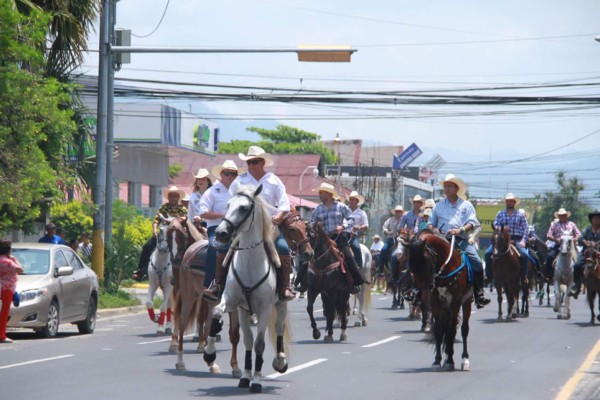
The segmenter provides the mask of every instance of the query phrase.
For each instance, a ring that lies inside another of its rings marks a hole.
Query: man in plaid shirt
[[[553,264],[558,254],[562,235],[565,234],[570,234],[573,236],[573,240],[578,240],[581,235],[581,233],[575,223],[568,220],[572,212],[568,211],[561,207],[554,215],[559,221],[552,223],[547,234],[547,239],[550,241],[555,243],[554,247],[550,248],[549,249],[546,265],[547,277],[553,276],[554,270]]]
[[[521,279],[523,284],[528,284],[527,274],[528,260],[535,262],[529,255],[526,249],[526,242],[528,234],[528,225],[524,214],[517,211],[515,207],[520,203],[520,198],[511,193],[507,193],[504,199],[506,207],[504,210],[499,211],[493,224],[495,230],[504,227],[508,227],[510,232],[511,238],[520,254],[521,270]],[[490,245],[486,251],[485,255],[486,265],[486,274],[490,280],[493,279],[491,266],[492,260],[492,245]]]

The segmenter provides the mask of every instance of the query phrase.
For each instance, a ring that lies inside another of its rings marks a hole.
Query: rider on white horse
[[[338,247],[344,254],[344,261],[352,277],[353,285],[350,289],[350,294],[357,294],[360,290],[360,286],[366,282],[356,262],[353,254],[348,243],[348,239],[344,233],[344,220],[346,220],[349,227],[353,227],[355,222],[350,208],[344,204],[338,201],[339,195],[334,189],[333,185],[326,183],[322,183],[319,187],[312,189],[319,193],[319,197],[322,202],[314,210],[310,219],[310,224],[313,225],[319,221],[323,222],[325,231],[336,243]],[[303,262],[300,266],[296,280],[298,283],[296,289],[301,292],[305,292],[306,288],[304,281],[304,276],[307,272],[308,264]]]
[[[247,164],[248,171],[238,176],[232,183],[229,189],[231,196],[236,193],[239,185],[248,186],[252,185],[256,187],[262,184],[262,190],[259,195],[265,202],[275,210],[271,219],[274,225],[280,225],[290,211],[290,206],[286,191],[285,185],[274,173],[265,171],[265,167],[273,166],[273,157],[258,146],[250,146],[247,155],[239,153],[239,158]],[[277,274],[282,283],[281,299],[286,301],[293,300],[296,296],[290,286],[291,260],[290,251],[286,241],[280,233],[274,242],[281,262],[281,268],[276,268]],[[209,302],[214,303],[219,302],[225,285],[227,273],[227,266],[217,265],[217,278],[212,286],[203,293],[203,298]],[[217,280],[220,275],[219,268],[223,269],[221,281]]]
[[[600,241],[600,211],[596,210],[593,212],[588,214],[588,219],[591,225],[590,227],[585,228],[583,233],[578,240],[578,244],[582,246],[583,250],[579,254],[578,259],[574,266],[574,285],[570,290],[569,295],[577,299],[580,291],[583,278],[583,270],[585,262],[585,251],[588,247],[597,246]]]
[[[143,280],[147,272],[152,253],[156,247],[157,243],[158,227],[161,222],[161,215],[165,217],[187,217],[187,209],[179,201],[184,198],[185,192],[173,185],[166,191],[165,196],[168,201],[161,206],[155,216],[153,222],[153,236],[143,245],[139,260],[138,267],[131,276],[132,279],[139,281]]]
[[[558,254],[562,236],[564,233],[568,233],[572,234],[574,240],[580,239],[581,233],[575,223],[568,220],[572,212],[564,210],[566,208],[560,208],[553,216],[559,220],[553,223],[552,223],[547,233],[547,239],[551,242],[555,244],[555,246],[550,248],[549,249],[546,265],[546,271],[549,272],[554,270],[553,264]]]

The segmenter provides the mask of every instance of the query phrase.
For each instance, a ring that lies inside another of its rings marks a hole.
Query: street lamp
[[[303,177],[308,170],[312,168],[313,169],[312,171],[313,177],[317,177],[319,175],[319,171],[317,166],[307,166],[304,170],[302,174],[300,175],[299,184],[299,196],[298,196],[300,200],[299,202],[299,206],[302,206],[302,193],[303,181]]]

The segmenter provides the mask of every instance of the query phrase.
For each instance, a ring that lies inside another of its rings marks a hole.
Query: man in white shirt
[[[349,207],[352,211],[351,216],[354,220],[354,225],[347,228],[347,231],[350,235],[349,245],[352,250],[356,264],[361,270],[364,266],[362,264],[362,254],[359,240],[359,236],[368,229],[368,218],[366,213],[359,207],[365,202],[365,198],[356,191],[352,191],[349,196]]]

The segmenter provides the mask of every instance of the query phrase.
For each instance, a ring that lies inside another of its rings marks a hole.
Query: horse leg
[[[321,335],[320,331],[317,326],[313,313],[314,309],[314,303],[316,298],[316,294],[310,289],[308,291],[308,296],[307,305],[306,309],[309,316],[310,321],[312,330],[313,339],[318,340]]]
[[[238,313],[234,312],[229,313],[230,320],[229,335],[229,339],[232,346],[232,350],[231,354],[230,365],[232,369],[232,374],[233,378],[241,378],[242,373],[239,367],[237,357],[237,350],[240,339],[240,326]]]
[[[564,309],[566,312],[566,316],[565,314],[564,319],[570,319],[571,317],[571,308],[570,304],[571,300],[571,297],[565,294],[564,305]],[[574,284],[573,279],[573,277],[572,272],[567,281],[566,292],[567,293]]]
[[[419,307],[421,307],[421,317],[422,323],[421,328],[421,332],[429,333],[431,331],[432,325],[432,314],[431,309],[427,303],[425,302],[427,301],[422,301]]]
[[[269,320],[270,312],[271,312],[269,307],[261,312],[257,312],[259,316],[256,331],[256,338],[254,341],[254,350],[256,357],[253,377],[251,381],[250,390],[251,393],[261,393],[262,389],[262,385],[261,380],[262,376],[263,356],[265,348],[265,334]],[[246,335],[245,331],[244,335]]]
[[[210,368],[216,365],[216,348],[215,343],[217,334],[221,331],[222,327],[221,319],[225,310],[226,300],[224,295],[220,303],[213,307],[211,325],[209,335],[207,339],[207,343],[203,357],[204,360]]]
[[[183,348],[184,332],[184,328],[179,323],[178,336],[177,354],[176,369],[179,370],[184,370],[186,369],[185,364],[183,358]]]
[[[335,297],[332,295],[330,295],[323,299],[324,311],[326,319],[326,334],[324,338],[324,343],[333,343],[333,324],[335,317]]]
[[[503,314],[502,307],[503,298],[502,297],[502,288],[501,286],[497,284],[496,287],[497,298],[498,306],[498,314],[497,319],[498,323],[503,321],[502,314]]]
[[[443,339],[443,329],[440,322],[436,320],[434,324],[434,335],[436,344],[435,345],[435,353],[434,362],[432,365],[432,371],[437,372],[442,370],[441,362],[442,360],[441,350],[441,346]]]
[[[238,309],[238,316],[243,335],[243,339],[245,350],[245,354],[244,369],[238,385],[239,388],[249,388],[252,377],[252,349],[254,340],[250,322],[250,315],[245,311]]]
[[[348,319],[346,312],[345,312],[348,307],[348,300],[343,298],[345,297],[341,295],[338,299],[338,313],[341,319],[341,325],[340,342],[347,341],[347,336],[346,331],[347,327]]]
[[[558,313],[560,310],[561,305],[562,301],[561,294],[560,285],[560,281],[557,276],[558,275],[555,271],[554,291],[555,299],[555,304],[553,310]]]
[[[550,285],[549,281],[546,285],[546,287],[547,307],[549,307],[551,306],[550,295]]]
[[[462,306],[462,315],[463,315],[461,328],[461,332],[463,343],[462,361],[461,366],[461,370],[465,371],[469,371],[470,369],[469,355],[468,352],[467,340],[469,332],[469,321],[471,313],[471,301],[466,301]]]
[[[285,333],[287,318],[287,302],[278,302],[275,304],[276,316],[275,326],[276,338],[276,346],[275,350],[276,354],[273,360],[272,365],[274,370],[280,373],[285,373],[288,368],[288,362],[286,354]]]
[[[157,287],[157,285],[152,281],[151,281],[148,288],[148,291],[146,303],[145,303],[150,320],[154,323],[158,323],[158,317],[156,316],[153,304],[153,300]]]
[[[197,336],[198,345],[196,349],[196,353],[201,354],[205,352],[206,340],[209,335],[209,331],[210,327],[208,322],[209,318],[209,311],[208,306],[206,302],[200,299],[200,305],[197,316],[196,321],[196,330],[195,337]]]

